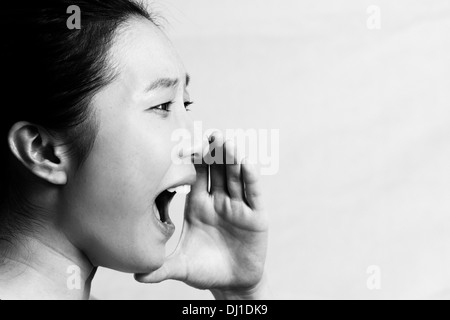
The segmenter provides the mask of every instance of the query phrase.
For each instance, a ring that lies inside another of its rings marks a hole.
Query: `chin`
[[[164,263],[164,261],[161,261],[161,263],[156,263],[155,265],[154,261],[153,261],[148,264],[137,265],[133,266],[127,270],[123,270],[122,272],[129,273],[138,274],[142,274],[151,273],[161,268]]]
[[[165,261],[166,256],[165,253],[165,247],[161,248],[151,247],[147,247],[145,252],[141,254],[136,254],[134,258],[129,260],[128,259],[128,263],[132,262],[132,265],[129,265],[129,270],[123,272],[134,273],[150,273],[162,267]]]
[[[129,261],[118,264],[103,265],[102,267],[125,273],[136,274],[146,273],[150,273],[155,271],[162,267],[164,263],[164,259],[155,259],[144,261],[141,258],[141,261],[135,261],[132,265]]]
[[[150,273],[162,267],[165,261],[165,246],[152,246],[146,245],[138,250],[135,245],[134,249],[130,244],[129,249],[131,250],[123,252],[116,252],[112,254],[112,252],[108,255],[95,255],[96,259],[91,259],[94,266],[106,268],[125,273]]]

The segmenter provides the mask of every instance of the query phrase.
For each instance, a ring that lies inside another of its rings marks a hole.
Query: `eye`
[[[190,101],[189,102],[185,102],[184,105],[187,112],[188,110],[188,112],[192,110],[188,107],[194,104],[194,102]]]
[[[171,101],[166,103],[150,108],[150,110],[154,110],[162,112],[170,112],[170,107],[172,106],[173,102],[174,101]]]

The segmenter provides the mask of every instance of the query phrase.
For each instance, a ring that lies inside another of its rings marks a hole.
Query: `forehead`
[[[183,64],[172,44],[163,32],[151,22],[143,19],[136,19],[128,22],[124,28],[120,30],[114,44],[111,49],[110,54],[113,65],[117,68],[119,77],[135,82],[134,85],[144,86],[148,85],[150,81],[162,78],[176,78],[183,79],[186,72]]]

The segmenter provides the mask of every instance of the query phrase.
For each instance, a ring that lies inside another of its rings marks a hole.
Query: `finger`
[[[210,146],[210,150],[208,162],[210,166],[211,193],[218,192],[226,192],[226,169],[224,163],[224,150],[223,146],[224,144],[224,140],[223,135],[219,132],[214,132],[211,137],[212,142]]]
[[[262,208],[261,192],[259,180],[259,175],[255,166],[249,163],[248,159],[246,157],[241,163],[243,178],[245,189],[246,200],[252,209],[257,210],[261,210]]]
[[[184,275],[183,269],[178,259],[174,258],[169,258],[162,267],[151,273],[145,274],[135,274],[134,277],[136,281],[143,283],[159,283],[166,280],[182,280]]]
[[[202,154],[197,154],[194,160],[194,164],[196,169],[197,177],[195,184],[192,187],[191,192],[194,194],[205,193],[209,192],[208,188],[209,182],[209,166],[206,159],[210,151],[210,144],[209,139],[211,138],[203,135],[203,147]]]
[[[199,165],[195,165],[196,173],[196,182],[192,185],[191,192],[192,194],[207,193],[208,191],[208,165],[204,164],[197,164]]]
[[[227,141],[224,146],[225,152],[226,165],[226,169],[227,177],[226,175],[227,187],[231,199],[238,200],[242,201],[245,197],[244,191],[244,187],[242,179],[241,168],[240,160],[238,158],[238,154],[237,149],[235,145],[232,141]]]

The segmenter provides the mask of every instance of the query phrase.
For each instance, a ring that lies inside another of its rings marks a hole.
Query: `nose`
[[[186,131],[190,133],[186,135],[185,140],[181,145],[180,152],[180,158],[185,159],[189,158],[192,163],[196,164],[200,164],[203,158],[205,157],[209,150],[209,144],[208,137],[203,134],[202,130],[201,121],[194,122],[190,121],[186,127]]]

